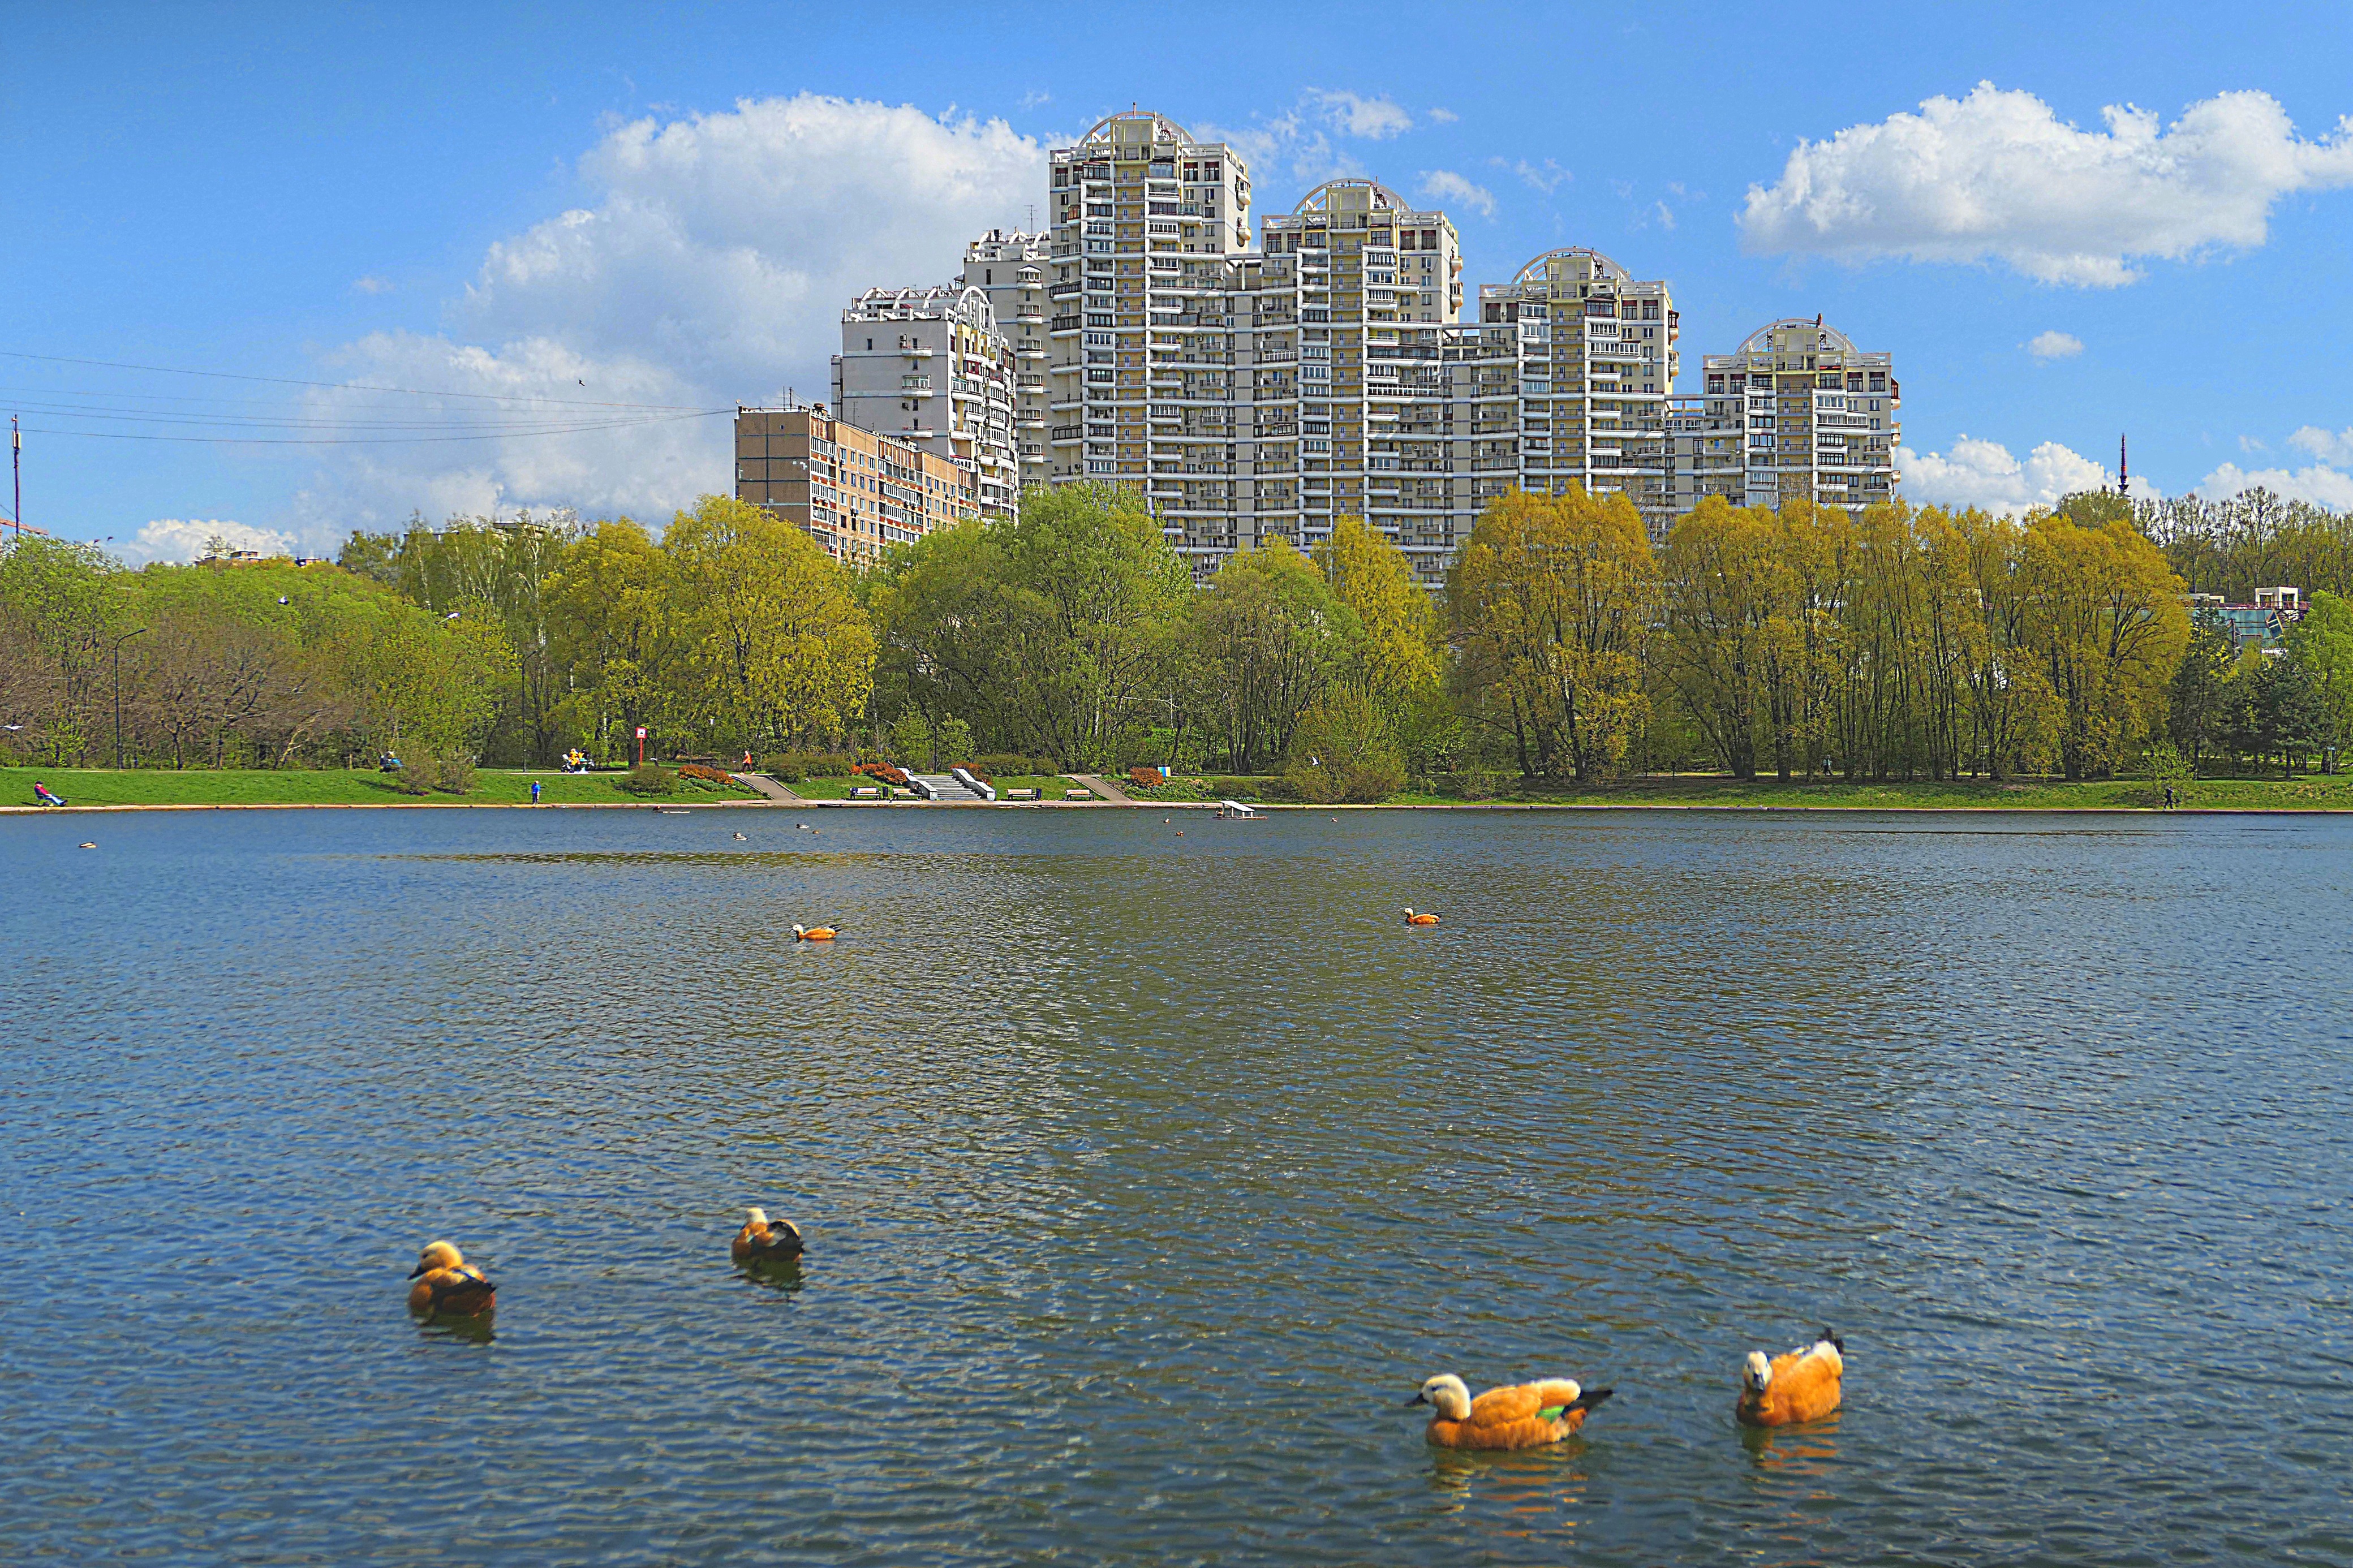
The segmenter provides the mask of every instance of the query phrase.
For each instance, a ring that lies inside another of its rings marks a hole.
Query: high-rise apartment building
[[[1442,342],[1464,297],[1458,235],[1443,212],[1417,206],[1374,180],[1329,181],[1306,195],[1292,212],[1265,217],[1252,331],[1239,335],[1251,437],[1237,487],[1256,509],[1234,513],[1225,550],[1212,538],[1189,538],[1184,545],[1208,571],[1232,547],[1276,532],[1309,548],[1327,536],[1336,517],[1353,514],[1392,534],[1426,576],[1441,571],[1451,540],[1442,517],[1451,488],[1441,482],[1451,418]]]
[[[1092,479],[1127,484],[1149,493],[1181,546],[1196,537],[1232,546],[1230,485],[1235,477],[1232,334],[1249,326],[1250,293],[1235,262],[1250,251],[1250,184],[1243,161],[1229,145],[1201,142],[1165,116],[1141,110],[1107,118],[1050,159],[1050,478],[1056,482]],[[1193,519],[1177,503],[1190,499],[1220,503]],[[1209,481],[1227,487],[1227,493],[1207,494]]]
[[[1500,365],[1482,353],[1482,384],[1476,406],[1472,458],[1487,474],[1514,471],[1522,489],[1560,495],[1574,482],[1593,494],[1622,493],[1638,509],[1653,538],[1662,538],[1673,513],[1665,465],[1666,409],[1679,367],[1679,319],[1666,281],[1636,279],[1616,261],[1588,247],[1572,247],[1547,251],[1524,265],[1511,283],[1480,288],[1479,336],[1483,351],[1499,342],[1513,351]],[[1517,322],[1518,331],[1497,339],[1492,329]],[[1516,396],[1495,396],[1504,385],[1516,380]]]
[[[842,352],[832,360],[833,405],[837,417],[860,428],[918,445],[972,469],[984,517],[1011,518],[1017,509],[1020,478],[1014,438],[1015,356],[997,323],[987,291],[949,284],[923,289],[869,289],[842,315]]]
[[[999,331],[1007,337],[1015,360],[1015,439],[1021,488],[1050,483],[1053,475],[1047,434],[1051,423],[1047,369],[1050,355],[1047,274],[1051,247],[1050,236],[997,229],[970,243],[965,253],[962,283],[981,289],[989,299]]]
[[[1705,495],[1721,495],[1736,505],[1777,507],[1791,498],[1856,509],[1891,499],[1899,478],[1894,455],[1900,443],[1900,391],[1888,353],[1865,353],[1819,318],[1778,320],[1750,334],[1735,353],[1704,357],[1704,393],[1674,398],[1669,424],[1676,512],[1688,511]]]
[[[837,559],[857,567],[872,563],[888,544],[912,542],[931,531],[980,516],[976,469],[920,443],[878,434],[829,416],[824,407],[739,408],[735,417],[736,499],[762,507],[807,531]]]
[[[1732,355],[1709,357],[1705,395],[1677,396],[1680,323],[1670,288],[1583,246],[1549,250],[1478,294],[1475,319],[1466,320],[1460,240],[1450,220],[1370,179],[1335,179],[1263,223],[1263,247],[1251,247],[1250,174],[1232,145],[1202,142],[1166,116],[1140,110],[1110,117],[1051,156],[1046,232],[993,230],[967,247],[960,288],[869,292],[845,314],[835,405],[849,422],[942,445],[973,471],[983,514],[1011,516],[1024,486],[1099,480],[1136,489],[1199,577],[1271,534],[1313,547],[1342,515],[1359,515],[1398,542],[1423,582],[1437,584],[1489,500],[1514,489],[1626,496],[1656,542],[1704,492],[1775,504],[1791,494],[1860,507],[1891,493],[1897,402],[1886,355],[1865,355],[1818,322],[1777,321]]]

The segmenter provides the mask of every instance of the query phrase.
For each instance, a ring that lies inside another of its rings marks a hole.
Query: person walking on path
[[[2168,784],[2165,790],[2165,805],[2168,809],[2173,809],[2176,804],[2175,787]]]
[[[541,784],[535,780],[531,783],[531,802],[535,805],[540,804],[541,795]]]

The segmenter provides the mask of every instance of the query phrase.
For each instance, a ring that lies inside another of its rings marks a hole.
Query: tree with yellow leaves
[[[678,647],[684,705],[718,750],[793,743],[804,738],[837,739],[864,711],[871,688],[876,643],[867,616],[853,597],[846,571],[804,531],[755,506],[729,498],[706,494],[691,512],[679,512],[661,542],[671,576],[668,620]]]
[[[2058,704],[2060,759],[2064,775],[2072,781],[2108,773],[2161,725],[2166,687],[2188,642],[2189,626],[2179,579],[2158,547],[2122,517],[2087,526],[2062,514],[2031,518],[2025,539],[2025,563],[2030,595],[2024,629]]]
[[[1494,500],[1482,513],[1449,578],[1449,604],[1462,657],[1461,681],[1477,716],[1511,734],[1524,776],[1568,773],[1584,782],[1620,762],[1648,708],[1642,678],[1644,649],[1659,597],[1659,574],[1639,513],[1621,495],[1597,500],[1576,489],[1557,499],[1514,491]]]

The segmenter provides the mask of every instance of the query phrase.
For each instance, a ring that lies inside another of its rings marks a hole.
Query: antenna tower
[[[2129,500],[2129,481],[2127,458],[2126,437],[2120,434],[2119,444],[2119,496],[2123,499]]]

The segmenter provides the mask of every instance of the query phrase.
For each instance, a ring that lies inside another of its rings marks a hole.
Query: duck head
[[[420,1253],[418,1263],[408,1278],[414,1279],[439,1269],[459,1268],[464,1263],[459,1248],[446,1241],[436,1241],[427,1245]]]
[[[754,1227],[766,1227],[770,1223],[765,1210],[754,1205],[747,1210],[747,1226]]]
[[[1743,1379],[1744,1384],[1750,1392],[1762,1394],[1770,1384],[1772,1374],[1770,1363],[1764,1352],[1752,1351],[1746,1359]]]
[[[1467,1418],[1471,1409],[1471,1398],[1467,1386],[1459,1377],[1452,1374],[1440,1374],[1429,1378],[1409,1404],[1432,1405],[1440,1418],[1460,1421]]]

